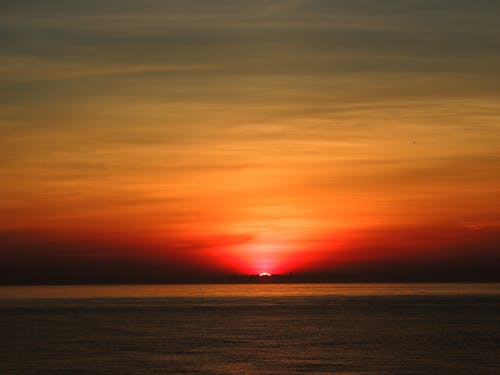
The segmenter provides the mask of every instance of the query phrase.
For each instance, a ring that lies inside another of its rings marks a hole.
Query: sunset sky
[[[254,0],[250,1],[222,0],[105,0],[69,1],[2,0],[0,10],[0,283],[64,282],[133,282],[193,280],[231,274],[278,273],[345,275],[357,279],[407,276],[416,279],[494,279],[500,264],[500,2],[484,0]]]

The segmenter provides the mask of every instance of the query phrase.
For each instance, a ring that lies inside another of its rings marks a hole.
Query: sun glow
[[[263,272],[259,274],[259,277],[268,277],[273,276],[269,273],[267,272]]]

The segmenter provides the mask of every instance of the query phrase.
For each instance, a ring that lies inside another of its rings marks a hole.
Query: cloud
[[[0,3],[0,114],[0,176],[2,180],[0,211],[3,231],[85,234],[128,240],[140,235],[145,244],[179,232],[179,243],[203,247],[196,241],[221,233],[228,236],[249,235],[253,238],[291,237],[312,237],[316,233],[351,228],[355,231],[370,226],[431,226],[451,221],[482,228],[498,216],[498,209],[491,203],[498,194],[499,85],[498,64],[500,57],[498,22],[499,5],[495,2],[386,0],[236,1],[225,0],[141,1],[116,0],[73,2],[60,1],[8,0]],[[47,240],[34,236],[41,245]]]

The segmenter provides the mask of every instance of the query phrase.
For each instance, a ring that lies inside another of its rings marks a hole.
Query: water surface
[[[246,285],[109,286],[0,287],[0,374],[239,374],[500,374],[500,288],[498,284],[254,284]]]

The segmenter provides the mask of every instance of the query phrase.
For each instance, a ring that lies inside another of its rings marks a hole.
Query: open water
[[[500,374],[500,284],[253,284],[247,285],[123,286],[14,287],[0,287],[0,375],[140,374],[469,374]]]

